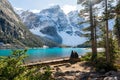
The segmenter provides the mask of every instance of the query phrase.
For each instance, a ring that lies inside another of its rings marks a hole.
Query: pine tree
[[[118,4],[119,5],[117,5],[115,10],[116,14],[116,23],[114,27],[114,32],[116,36],[118,42],[119,48],[120,46],[120,0]]]
[[[89,10],[90,22],[89,20],[90,24],[90,27],[85,29],[88,30],[89,28],[90,34],[89,33],[88,34],[84,34],[89,37],[89,35],[91,36],[90,37],[92,52],[91,61],[95,62],[94,61],[96,60],[97,54],[97,41],[96,34],[96,30],[95,17],[93,15],[93,6],[94,4],[92,0],[86,0],[83,4],[85,7],[86,11],[84,12],[88,12]],[[78,0],[78,4],[82,1]]]
[[[93,4],[91,0],[90,1],[90,5],[89,3],[90,11],[90,23],[91,27],[90,25],[91,33],[91,37],[92,51],[92,55],[91,60],[94,61],[95,61],[96,56],[97,58],[97,53],[96,40],[96,36],[95,38],[96,34],[95,35],[96,30],[94,25],[93,14],[93,9],[92,8]]]

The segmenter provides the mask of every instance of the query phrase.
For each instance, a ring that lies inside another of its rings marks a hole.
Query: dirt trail
[[[51,69],[53,69],[54,70],[59,68],[59,70],[63,71],[61,72],[72,71],[76,71],[89,72],[92,70],[92,67],[90,66],[85,62],[78,62],[74,64],[67,63],[63,63],[59,64],[50,65]]]

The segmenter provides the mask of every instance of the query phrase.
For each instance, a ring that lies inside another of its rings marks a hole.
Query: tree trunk
[[[97,28],[95,27],[97,27],[96,23],[97,23],[95,16],[94,17],[94,39],[95,49],[96,57],[97,55]]]
[[[93,21],[93,15],[92,8],[93,4],[92,4],[91,0],[90,1],[90,21],[91,27],[90,25],[91,29],[91,40],[92,52],[91,60],[94,61],[95,61],[97,55],[95,43],[95,34]]]
[[[116,22],[116,35],[118,43],[119,48],[120,46],[120,19],[119,15],[117,15]]]
[[[106,43],[105,47],[106,59],[108,63],[110,63],[110,59],[109,46],[109,35],[108,22],[108,13],[107,0],[105,0],[105,11],[106,15],[105,13],[106,20],[105,33],[106,31],[105,38],[105,45]]]

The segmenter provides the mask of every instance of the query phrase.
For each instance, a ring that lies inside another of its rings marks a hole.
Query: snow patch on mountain
[[[111,4],[112,4],[113,8],[114,7],[118,4],[118,0],[113,0]]]
[[[97,13],[94,13],[98,16],[102,16],[104,11],[106,11],[103,9],[105,9],[104,5],[104,1],[101,1],[101,2],[93,6],[94,9],[95,7],[96,11],[95,12]]]
[[[102,16],[104,11],[105,11],[105,1],[101,1],[100,3],[94,5],[93,8],[94,8],[96,13],[94,13],[98,16]],[[110,2],[111,6],[111,7],[115,7],[117,5],[118,1],[119,0],[111,0],[111,4]],[[109,2],[108,1],[108,3],[109,3]]]
[[[33,34],[38,35],[43,37],[47,36],[39,31],[41,29],[39,28],[31,28],[33,29],[29,29]]]
[[[32,9],[34,10],[29,10],[34,13],[39,13],[41,11],[37,9]]]
[[[71,5],[64,5],[61,9],[63,10],[66,15],[70,12],[76,10],[77,10],[77,6]]]
[[[115,23],[115,19],[111,19],[109,20],[108,21],[108,25],[110,30],[113,30]]]
[[[24,10],[21,8],[14,7],[14,11],[19,15],[25,11],[26,10]]]
[[[86,40],[86,38],[85,37],[81,37],[74,35],[70,35],[64,32],[59,32],[59,34],[62,38],[62,42],[63,40],[62,44],[70,46],[76,46],[85,42]]]

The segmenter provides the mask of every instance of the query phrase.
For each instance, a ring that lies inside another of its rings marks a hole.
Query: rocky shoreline
[[[120,72],[110,71],[104,74],[99,73],[95,72],[87,72],[89,73],[78,71],[67,71],[64,73],[60,72],[56,72],[54,75],[54,78],[57,80],[120,80]]]
[[[52,73],[52,77],[56,79],[54,80],[120,80],[120,71],[115,72],[117,71],[110,71],[105,73],[99,72],[95,72],[92,68],[91,66],[87,65],[86,66],[86,62],[79,62],[74,64],[70,64],[68,63],[64,64],[50,65],[50,66],[52,70],[50,70],[54,73]]]

